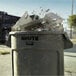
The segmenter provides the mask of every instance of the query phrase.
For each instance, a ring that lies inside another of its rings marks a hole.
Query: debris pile
[[[37,15],[28,15],[28,14],[26,11],[25,13],[17,22],[12,28],[12,31],[48,31],[59,32],[63,32],[64,30],[62,23],[63,19],[59,16],[58,15],[53,13],[49,13],[45,14],[46,15],[42,18],[41,18]]]

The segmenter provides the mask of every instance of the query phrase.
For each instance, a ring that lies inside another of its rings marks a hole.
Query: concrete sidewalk
[[[64,51],[64,66],[65,76],[76,76],[76,45],[75,42],[73,48],[65,50]]]

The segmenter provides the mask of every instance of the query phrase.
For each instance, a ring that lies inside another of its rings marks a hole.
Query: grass
[[[76,44],[76,39],[71,39],[71,41],[74,43],[72,44]]]
[[[3,55],[10,54],[10,49],[4,48],[2,49],[0,49],[0,55]]]

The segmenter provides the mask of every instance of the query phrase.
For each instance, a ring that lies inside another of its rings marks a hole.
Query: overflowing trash
[[[49,13],[45,14],[45,16],[41,18],[40,17],[40,16],[33,14],[35,15],[28,15],[28,14],[26,11],[24,14],[16,23],[12,28],[12,32],[20,31],[18,32],[24,31],[28,31],[26,32],[33,31],[49,31],[53,33],[61,34],[62,36],[62,38],[64,42],[64,49],[72,48],[73,46],[73,45],[69,38],[67,34],[64,30],[62,22],[63,22],[63,18],[62,18],[56,14],[52,13]],[[7,42],[7,46],[11,47],[11,43],[10,40],[11,42],[10,34]]]
[[[59,32],[63,32],[64,30],[62,23],[63,19],[64,18],[62,18],[56,14],[52,13],[50,13],[44,14],[46,15],[42,18],[41,18],[37,15],[28,15],[28,14],[26,11],[25,13],[17,22],[12,28],[12,31],[48,31]]]

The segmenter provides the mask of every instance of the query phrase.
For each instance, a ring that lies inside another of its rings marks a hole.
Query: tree
[[[70,27],[72,27],[76,28],[76,15],[71,15],[70,17],[69,15],[68,22],[69,26],[70,24]]]
[[[70,38],[72,38],[72,28],[76,30],[76,15],[71,15],[70,17],[69,15],[68,22],[69,26],[70,24]]]

